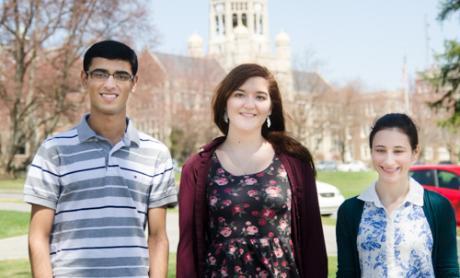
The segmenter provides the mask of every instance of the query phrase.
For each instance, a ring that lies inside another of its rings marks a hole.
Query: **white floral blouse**
[[[432,262],[433,237],[423,210],[423,187],[414,180],[410,178],[410,189],[403,203],[389,215],[379,199],[375,189],[376,182],[363,193],[357,197],[365,202],[357,238],[357,244],[362,277],[398,277],[435,277]]]

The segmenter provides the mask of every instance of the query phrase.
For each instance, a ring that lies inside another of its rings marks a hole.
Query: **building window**
[[[247,27],[247,17],[245,13],[243,13],[242,16],[242,24]]]
[[[233,24],[232,26],[235,28],[238,24],[238,20],[237,15],[235,12],[232,16],[232,20]]]
[[[260,26],[260,30],[259,28],[260,34],[263,34],[264,30],[263,29],[263,19],[261,16],[259,22]]]
[[[222,15],[222,29],[221,27],[222,31],[222,35],[223,33],[225,36],[226,31],[225,26],[225,15]]]

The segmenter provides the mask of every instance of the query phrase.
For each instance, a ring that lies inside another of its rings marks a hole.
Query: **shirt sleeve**
[[[456,221],[453,209],[449,201],[440,195],[436,204],[436,214],[433,216],[437,218],[436,231],[438,234],[437,238],[438,242],[438,247],[435,255],[436,257],[435,273],[436,277],[460,277],[457,253]]]
[[[56,209],[57,201],[59,196],[60,188],[59,163],[59,157],[57,147],[45,143],[41,145],[28,168],[27,175],[24,187],[24,201],[30,204],[39,205],[53,209]]]
[[[351,209],[351,202],[354,200],[347,200],[340,206],[337,213],[336,232],[337,249],[338,259],[338,265],[336,277],[340,278],[349,277],[359,277],[360,270],[355,268],[358,264],[356,241],[356,237],[351,231],[355,227],[351,220],[352,216],[350,215]]]
[[[149,196],[149,208],[154,208],[167,206],[170,207],[174,207],[177,203],[177,189],[175,184],[174,173],[175,173],[171,156],[169,151],[165,146],[158,156],[158,160],[156,164],[156,172],[152,179],[152,189]]]
[[[176,275],[178,278],[199,277],[198,272],[197,252],[196,243],[196,238],[194,230],[194,201],[196,180],[194,178],[192,172],[194,166],[186,163],[182,170],[180,185],[179,196],[179,242],[177,251],[176,266]]]

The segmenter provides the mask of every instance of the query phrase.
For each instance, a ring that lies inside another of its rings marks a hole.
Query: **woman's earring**
[[[228,123],[229,121],[228,117],[227,112],[224,112],[223,119],[225,123]]]
[[[267,120],[267,128],[270,128],[271,124],[271,121],[268,115]]]

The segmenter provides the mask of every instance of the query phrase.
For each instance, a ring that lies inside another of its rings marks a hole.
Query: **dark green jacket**
[[[432,191],[424,190],[423,205],[423,209],[431,230],[433,237],[432,261],[436,277],[460,277],[457,254],[456,233],[456,222],[454,213],[451,205],[447,199]],[[361,277],[361,273],[357,245],[357,235],[365,202],[355,197],[346,200],[340,207],[337,216],[336,234],[338,253],[338,266],[337,277]]]

